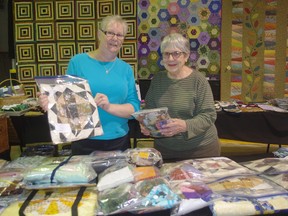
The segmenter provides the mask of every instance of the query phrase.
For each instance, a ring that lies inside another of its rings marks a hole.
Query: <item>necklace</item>
[[[112,68],[113,68],[116,61],[115,59],[113,62],[113,63],[110,68],[105,67],[105,66],[103,63],[102,66],[104,67],[106,74],[108,74]]]

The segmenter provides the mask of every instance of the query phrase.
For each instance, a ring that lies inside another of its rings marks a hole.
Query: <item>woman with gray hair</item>
[[[88,80],[92,94],[98,107],[99,116],[102,126],[104,134],[100,136],[90,137],[92,138],[72,142],[72,155],[88,154],[97,150],[121,150],[123,151],[131,147],[130,142],[128,121],[132,113],[140,110],[140,103],[136,90],[134,74],[131,66],[127,63],[117,57],[124,41],[125,36],[127,32],[128,26],[126,22],[121,16],[114,15],[106,17],[102,20],[101,25],[97,32],[99,43],[99,47],[95,50],[85,53],[78,54],[72,57],[68,65],[67,74],[77,76]],[[44,95],[39,95],[39,103],[44,110],[48,110],[48,98]]]
[[[210,86],[207,80],[201,73],[190,68],[187,64],[189,58],[190,50],[189,40],[178,33],[171,33],[163,38],[161,45],[161,51],[163,59],[163,64],[166,70],[157,73],[153,78],[145,99],[145,109],[168,107],[168,112],[172,119],[166,124],[162,126],[160,130],[162,137],[158,137],[154,139],[154,147],[161,152],[163,159],[168,160],[175,160],[190,159],[194,158],[220,156],[220,146],[216,128],[214,124],[217,116],[214,104],[213,94]],[[151,133],[141,125],[141,132],[148,137]]]

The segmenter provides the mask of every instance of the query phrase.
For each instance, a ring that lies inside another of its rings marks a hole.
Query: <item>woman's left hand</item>
[[[110,105],[109,99],[108,98],[105,94],[99,93],[97,93],[95,97],[95,101],[97,106],[107,111],[109,109]]]
[[[187,126],[185,121],[181,119],[177,119],[175,118],[170,120],[169,120],[167,124],[164,124],[160,130],[162,135],[167,137],[171,137],[183,132],[186,132],[187,130]]]

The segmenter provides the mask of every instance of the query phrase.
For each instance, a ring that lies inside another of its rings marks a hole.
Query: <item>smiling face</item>
[[[184,66],[188,59],[189,55],[176,47],[171,45],[172,46],[167,46],[164,50],[162,54],[163,58],[163,64],[166,69],[168,72],[169,73],[174,76],[178,74],[179,75],[182,73],[183,69]]]
[[[166,69],[168,72],[168,76],[178,79],[183,78],[190,74],[192,70],[185,65],[188,60],[190,52],[190,45],[188,39],[187,39],[182,35],[178,33],[171,33],[163,38],[163,40],[161,43],[160,47],[163,59],[163,64]]]
[[[99,49],[101,49],[103,53],[108,53],[116,55],[119,53],[120,49],[121,48],[124,41],[124,37],[123,37],[125,34],[124,30],[124,26],[121,23],[117,22],[111,22],[105,27],[107,28],[98,31],[99,45]]]

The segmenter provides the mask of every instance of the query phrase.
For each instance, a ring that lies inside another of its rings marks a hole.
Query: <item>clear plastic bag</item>
[[[157,150],[153,148],[136,148],[132,149],[129,149],[125,151],[127,159],[128,162],[137,166],[155,166],[159,168],[161,167],[163,163],[163,159],[161,153]]]
[[[173,209],[172,214],[174,216],[186,215],[187,214],[194,211],[205,207],[210,205],[215,201],[213,200],[219,199],[219,195],[213,193],[212,191],[205,183],[201,182],[195,182],[188,180],[183,181],[171,182],[171,187],[182,199],[180,204]]]
[[[265,158],[261,159],[255,160],[244,162],[243,162],[240,164],[260,174],[271,175],[279,174],[284,173],[288,173],[288,162],[287,158]]]
[[[152,137],[160,137],[162,136],[160,130],[163,125],[170,121],[171,118],[170,117],[168,113],[168,108],[166,107],[162,107],[160,108],[150,109],[146,109],[133,113],[132,116],[142,125],[149,130]]]
[[[110,167],[106,169],[101,173],[98,176],[98,182],[97,187],[98,191],[101,191],[117,187],[122,184],[125,184],[134,182],[133,167],[129,164],[123,161]]]
[[[53,143],[56,144],[74,141],[87,138],[94,136],[98,136],[103,134],[103,132],[98,113],[98,109],[93,97],[87,80],[80,78],[67,75],[62,76],[36,77],[35,80],[42,94],[46,94],[48,97],[48,122],[49,122],[51,138]]]
[[[13,169],[9,170],[0,170],[0,195],[1,199],[5,196],[7,196],[21,194],[23,190],[23,182],[22,184],[23,176],[21,170]]]
[[[72,157],[50,157],[45,160],[38,166],[32,169],[27,170],[24,174],[24,178],[23,182],[26,189],[58,188],[63,187],[88,186],[95,186],[97,174],[91,166],[87,161],[88,160],[86,156],[74,156]]]
[[[215,193],[220,194],[225,196],[244,197],[248,197],[254,198],[258,197],[269,196],[279,194],[287,194],[287,191],[282,187],[269,180],[263,177],[255,175],[248,175],[244,176],[240,175],[238,176],[232,176],[220,179],[216,181],[207,184],[210,189]]]
[[[123,152],[119,150],[114,150],[116,151],[93,151],[89,156],[91,160],[90,161],[91,164],[96,173],[100,173],[104,171],[108,168],[114,165],[124,162],[126,162],[126,153]]]
[[[138,201],[139,197],[138,193],[134,190],[134,185],[130,183],[125,183],[127,184],[122,184],[114,188],[102,191],[99,194],[98,201],[100,209],[99,210],[103,215],[125,212],[130,210],[134,208],[133,207]]]

